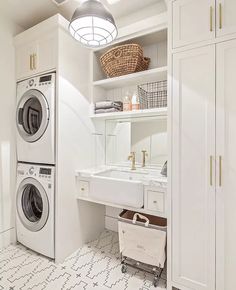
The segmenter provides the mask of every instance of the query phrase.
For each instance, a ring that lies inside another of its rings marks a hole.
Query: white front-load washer
[[[19,82],[17,85],[17,106],[16,113],[17,135],[17,161],[44,164],[55,164],[55,83],[56,77],[55,73],[49,73]]]
[[[18,163],[17,170],[17,182],[16,205],[16,225],[17,239],[20,243],[33,250],[48,257],[53,258],[55,257],[55,241],[54,237],[55,223],[54,213],[55,211],[54,182],[55,168],[51,166],[44,166],[29,164]]]

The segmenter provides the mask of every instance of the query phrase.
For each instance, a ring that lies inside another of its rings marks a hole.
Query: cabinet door
[[[206,40],[213,39],[215,36],[215,0],[178,0],[173,2],[173,20],[172,24],[173,36],[173,46],[174,48]]]
[[[234,0],[217,0],[216,3],[216,18],[217,36],[221,36],[233,33],[236,33],[236,1]]]
[[[56,68],[57,58],[57,41],[56,36],[57,35],[53,34],[52,35],[48,35],[48,36],[39,40],[38,39],[37,45],[38,49],[37,50],[37,55],[35,56],[36,68],[37,72],[40,73],[47,71],[52,70]]]
[[[200,290],[213,290],[215,285],[215,196],[214,161],[215,149],[215,46],[207,46],[205,47],[173,55],[172,116],[172,167],[171,171],[172,189],[172,280],[188,288]]]
[[[16,71],[17,79],[22,79],[33,75],[42,73],[50,70],[54,70],[56,68],[57,60],[57,41],[56,34],[54,33],[40,38],[34,42],[28,44],[26,39],[26,44],[16,48]]]
[[[34,43],[28,43],[19,47],[17,47],[16,52],[16,75],[17,79],[21,79],[29,76],[32,75],[34,70],[33,57],[37,52],[37,45],[34,41]]]
[[[217,65],[217,83],[216,102],[217,106],[216,115],[216,142],[217,170],[216,175],[217,179],[216,202],[216,250],[217,260],[216,273],[216,290],[236,290],[236,284],[235,274],[236,268],[236,206],[236,88],[236,83],[235,79],[236,71],[236,40],[232,40],[217,45],[216,59]]]

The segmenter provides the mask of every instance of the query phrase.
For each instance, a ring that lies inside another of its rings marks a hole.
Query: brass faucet
[[[132,162],[131,170],[136,170],[135,163],[136,159],[135,156],[135,152],[131,152],[129,156],[128,155],[128,160],[131,160]]]
[[[142,167],[145,167],[146,165],[146,157],[148,157],[148,154],[146,150],[143,150],[141,151],[143,155],[142,162]]]

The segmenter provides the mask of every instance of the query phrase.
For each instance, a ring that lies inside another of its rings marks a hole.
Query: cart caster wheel
[[[153,284],[155,288],[158,286],[159,279],[158,278],[154,278]]]
[[[127,266],[126,265],[122,265],[121,271],[122,273],[126,273],[127,271]]]

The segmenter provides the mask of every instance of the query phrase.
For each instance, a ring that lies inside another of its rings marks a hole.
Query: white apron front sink
[[[144,187],[142,179],[145,174],[136,172],[115,170],[114,169],[110,169],[105,171],[100,172],[91,176],[90,187],[90,194],[93,198],[111,203],[139,208],[143,207],[144,201]]]

